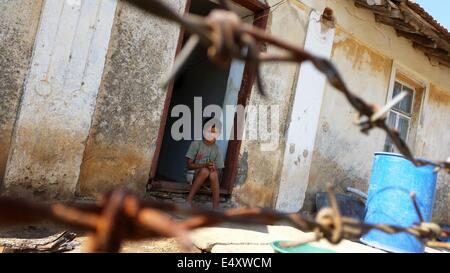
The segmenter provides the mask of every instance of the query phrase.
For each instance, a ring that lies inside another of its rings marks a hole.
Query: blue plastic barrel
[[[420,221],[410,196],[411,191],[415,193],[417,202],[425,221],[431,221],[436,188],[437,174],[434,170],[434,166],[427,166],[417,167],[400,155],[388,153],[376,153],[371,176],[366,207],[365,217],[364,222],[371,224],[389,224],[404,227],[408,227]],[[380,231],[374,230],[361,237],[361,241],[366,244],[386,251],[400,253],[420,253],[424,252],[425,245],[413,236],[406,233],[401,233],[394,235],[390,235]]]

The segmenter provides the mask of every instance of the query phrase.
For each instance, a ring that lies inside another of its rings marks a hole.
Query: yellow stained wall
[[[389,92],[392,69],[394,65],[414,72],[420,76],[418,80],[433,83],[430,91],[423,90],[427,107],[423,107],[416,131],[411,133],[415,138],[411,145],[417,156],[424,156],[433,159],[444,159],[450,155],[449,134],[448,112],[450,107],[437,105],[433,100],[428,101],[429,94],[438,93],[433,85],[450,86],[450,69],[434,64],[420,51],[413,48],[410,41],[397,36],[393,28],[377,23],[372,13],[354,6],[353,1],[290,0],[274,9],[269,17],[268,32],[274,35],[302,45],[305,37],[309,13],[311,9],[323,10],[327,6],[334,10],[337,21],[337,31],[331,59],[343,76],[350,89],[368,101],[381,105],[385,104]],[[350,186],[367,191],[374,153],[383,150],[386,135],[381,130],[372,130],[368,136],[361,134],[354,122],[357,114],[344,97],[328,84],[325,92],[304,208],[307,212],[314,209],[314,196],[317,191],[325,191],[327,183],[334,183],[339,192]],[[233,196],[237,203],[254,206],[273,206],[277,196],[280,172],[282,165],[286,127],[289,119],[298,65],[266,65],[263,75],[270,94],[268,100],[263,99],[253,90],[250,104],[277,104],[281,105],[280,126],[281,139],[279,148],[273,152],[261,152],[261,143],[253,141],[244,141],[242,145],[237,181]],[[446,208],[449,199],[448,178],[440,174],[434,216],[436,221],[449,222],[449,216]],[[433,129],[440,120],[439,131]],[[439,93],[450,94],[448,88]],[[269,1],[270,6],[278,1]],[[425,144],[420,144],[426,139]]]
[[[450,92],[450,69],[431,61],[420,51],[413,48],[410,41],[397,36],[394,29],[375,22],[373,13],[355,7],[352,1],[301,1],[317,8],[330,7],[334,10],[338,25],[334,48],[331,59],[341,73],[351,90],[369,102],[381,105],[385,104],[389,89],[393,62],[399,71],[405,71],[413,75],[412,80],[418,80],[424,83],[424,89],[430,85],[424,95],[424,102],[416,130],[413,134],[416,140],[409,144],[417,156],[435,160],[443,160],[450,156],[450,107],[448,103]],[[325,92],[310,176],[304,210],[313,210],[314,194],[318,191],[324,191],[327,183],[335,183],[339,192],[349,185],[362,190],[367,190],[374,153],[383,150],[385,135],[381,130],[373,130],[369,136],[362,135],[353,123],[356,113],[344,98],[332,86],[327,86]],[[450,191],[448,185],[449,177],[440,173],[433,220],[446,223],[450,221],[448,206]]]
[[[443,160],[450,157],[450,88],[445,89],[438,85],[431,83],[428,100],[423,116],[423,135],[416,143],[417,150],[421,151],[420,156],[431,159],[439,159]],[[438,178],[438,182],[436,194],[436,199],[433,217],[438,221],[445,223],[450,223],[450,211],[448,210],[450,203],[450,175],[441,172]]]
[[[378,130],[371,131],[369,136],[362,135],[353,122],[356,118],[357,112],[350,106],[345,97],[328,84],[325,92],[313,158],[312,166],[305,203],[305,209],[311,209],[314,201],[314,194],[318,191],[325,191],[327,183],[333,183],[341,191],[350,185],[366,192],[368,186],[367,182],[369,177],[374,152],[382,151],[384,143],[384,133]],[[336,34],[334,47],[331,60],[338,66],[351,90],[356,93],[367,101],[381,105],[385,102],[388,90],[392,64],[392,60],[382,55],[356,39],[345,30],[338,28]]]

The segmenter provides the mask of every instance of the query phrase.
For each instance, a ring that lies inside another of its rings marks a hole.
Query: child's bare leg
[[[198,191],[209,176],[210,174],[210,172],[208,168],[203,168],[198,171],[198,172],[193,183],[187,199],[186,201],[190,207],[192,204],[193,198]]]
[[[215,209],[219,208],[220,194],[220,189],[218,175],[217,171],[212,171],[214,172],[210,172],[209,176],[210,180],[212,193],[213,201],[213,208]]]

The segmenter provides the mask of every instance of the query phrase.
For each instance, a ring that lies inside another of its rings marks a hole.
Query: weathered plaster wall
[[[159,82],[165,73],[169,71],[172,65],[178,40],[179,30],[177,25],[153,17],[121,1],[118,5],[117,12],[113,28],[109,51],[91,130],[81,167],[79,182],[79,192],[83,195],[96,196],[118,185],[125,185],[141,194],[145,193],[145,186],[149,176],[152,158],[156,147],[156,142],[166,93],[165,89],[159,87]],[[185,0],[170,0],[170,5],[181,13],[185,6]]]
[[[297,212],[302,208],[308,184],[312,160],[312,154],[315,144],[325,87],[327,83],[325,75],[319,71],[309,62],[301,64],[296,85],[286,139],[281,176],[276,205],[276,209],[287,213],[292,212]],[[324,26],[321,21],[321,13],[315,10],[310,13],[309,23],[304,48],[311,53],[328,59],[331,55],[334,43],[336,28],[329,28]]]
[[[449,135],[450,129],[450,89],[447,87],[446,89],[435,84],[431,84],[429,94],[428,101],[425,112],[423,116],[423,127],[420,129],[422,137],[416,142],[416,147],[420,148],[422,157],[435,160],[442,160],[450,157],[450,139]],[[436,221],[443,223],[450,223],[450,213],[449,209],[450,199],[450,175],[441,172],[438,177],[438,181],[435,206],[433,212],[433,216]]]
[[[291,102],[293,93],[297,71],[299,66],[291,64],[269,64],[263,66],[262,71],[264,82],[268,96],[265,98],[261,96],[255,88],[253,88],[250,100],[248,105],[279,105],[280,109],[280,142],[277,148],[273,151],[261,151],[262,145],[265,141],[243,141],[240,153],[240,158],[237,181],[233,193],[233,199],[238,203],[242,205],[266,207],[273,207],[277,194],[284,150],[284,141],[286,129],[286,125],[290,115]],[[309,9],[299,3],[289,1],[273,10],[269,18],[267,28],[267,32],[303,47],[308,20]],[[277,52],[277,49],[269,47],[267,52]],[[272,5],[278,2],[270,0],[267,4]]]
[[[27,74],[31,57],[37,28],[41,12],[42,5],[42,1],[28,0],[0,0],[0,186],[2,184],[9,152],[12,133],[23,89],[25,78]]]
[[[157,83],[170,68],[175,54],[180,29],[176,25],[151,17],[121,1],[118,5],[105,68],[94,115],[82,162],[78,183],[78,192],[83,195],[96,196],[118,185],[125,185],[143,194],[148,179],[166,93]],[[417,155],[433,159],[444,159],[450,155],[448,134],[450,121],[450,91],[446,87],[450,86],[450,70],[431,63],[423,53],[412,48],[410,41],[397,37],[393,29],[376,23],[371,12],[355,8],[351,1],[291,0],[273,9],[270,15],[267,29],[269,33],[302,46],[305,40],[309,11],[313,8],[320,11],[327,5],[334,9],[338,25],[332,60],[342,73],[350,88],[369,101],[383,105],[386,99],[393,60],[418,73],[431,83],[421,124],[418,128],[415,148]],[[326,183],[334,183],[341,192],[347,185],[367,190],[374,151],[382,150],[385,137],[384,133],[378,130],[372,131],[370,136],[362,136],[353,122],[356,113],[341,94],[328,85],[325,93],[304,209],[312,209],[314,192],[325,190]],[[264,99],[254,87],[249,104],[280,105],[280,144],[273,152],[261,151],[263,141],[243,141],[240,153],[238,176],[232,198],[241,205],[274,207],[285,147],[284,140],[290,113],[298,65],[286,64],[269,64],[263,66],[263,76],[268,97]],[[0,78],[0,179],[9,149],[9,143],[25,77],[27,71],[42,1],[0,1],[2,5],[0,27]],[[450,198],[449,177],[440,174],[435,214],[437,221],[449,222],[448,202]],[[170,4],[181,13],[184,9],[185,0],[171,0]],[[47,155],[51,144],[35,150],[36,154]],[[44,162],[54,158],[43,157],[35,159]],[[275,5],[279,0],[269,0],[268,5]],[[268,52],[277,52],[275,48],[268,47]]]
[[[429,100],[425,100],[425,106],[415,139],[416,145],[412,144],[417,156],[433,159],[446,159],[450,154],[448,143],[448,106],[431,99],[431,93],[442,94],[437,97],[445,97],[450,92],[441,88],[438,93],[436,86],[450,86],[450,69],[434,64],[420,51],[413,48],[410,41],[397,36],[392,28],[375,22],[373,13],[356,8],[351,1],[305,1],[306,5],[320,9],[327,5],[333,9],[339,25],[332,60],[342,74],[349,87],[368,101],[379,104],[385,103],[389,88],[390,75],[393,61],[400,66],[418,75],[418,79],[433,83]],[[334,183],[340,192],[348,186],[352,186],[367,191],[373,159],[373,152],[382,151],[386,135],[378,130],[372,131],[369,136],[362,135],[353,123],[356,113],[341,95],[328,85],[325,92],[315,151],[313,157],[313,163],[304,209],[309,210],[313,209],[314,192],[326,190],[326,183]],[[449,218],[448,211],[448,176],[440,175],[434,216],[437,221],[448,222]]]
[[[340,191],[349,186],[355,187],[364,191],[368,189],[367,180],[369,176],[374,152],[383,150],[384,134],[380,131],[372,131],[369,136],[362,135],[354,124],[357,113],[348,103],[344,96],[327,84],[325,92],[313,158],[312,168],[306,197],[304,209],[311,210],[314,200],[314,194],[318,191],[325,191],[327,183],[333,183]],[[391,60],[370,48],[342,29],[338,28],[331,60],[337,64],[350,88],[368,101],[382,105],[385,101],[388,89],[392,64]]]
[[[44,3],[32,59],[15,125],[11,149],[4,181],[5,194],[30,198],[51,199],[63,199],[72,198],[78,178],[81,161],[90,126],[101,78],[116,6],[116,0],[74,1],[47,0]]]
[[[393,28],[376,22],[373,13],[366,10],[355,7],[354,1],[337,1],[315,0],[291,0],[301,2],[309,7],[321,10],[327,6],[333,9],[339,26],[350,34],[370,47],[388,58],[396,61],[409,69],[418,73],[423,77],[434,83],[441,83],[442,86],[450,86],[449,69],[431,62],[423,52],[413,48],[411,41],[397,36]],[[337,63],[338,69],[341,64]],[[345,72],[342,68],[341,72]]]

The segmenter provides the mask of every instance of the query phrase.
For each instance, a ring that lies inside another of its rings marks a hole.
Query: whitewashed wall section
[[[296,212],[302,208],[308,183],[312,157],[319,120],[326,80],[325,76],[321,73],[309,62],[301,64],[292,109],[291,119],[289,123],[279,190],[276,204],[276,208],[281,211],[288,212]],[[308,51],[318,56],[326,58],[330,58],[332,50],[335,33],[335,29],[323,27],[320,19],[322,15],[313,9],[310,15],[307,34],[304,48]]]
[[[31,64],[16,124],[4,182],[5,192],[14,195],[23,195],[36,197],[64,199],[73,196],[79,174],[80,166],[101,80],[117,4],[117,0],[46,0],[43,8]]]

